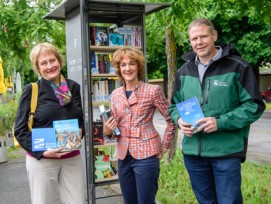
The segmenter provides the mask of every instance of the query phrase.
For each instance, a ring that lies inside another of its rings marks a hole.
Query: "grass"
[[[25,158],[25,152],[22,148],[14,147],[16,146],[12,146],[8,148],[8,159],[10,160],[22,158]]]
[[[266,106],[266,111],[271,111],[271,103],[267,103],[265,104]]]
[[[192,191],[188,175],[183,162],[183,157],[181,153],[180,149],[177,149],[177,154],[170,164],[166,164],[166,163],[162,161],[159,182],[159,189],[157,195],[157,199],[163,204],[196,204],[197,202],[195,197]],[[269,188],[271,181],[271,165],[262,164],[258,164],[248,161],[242,164],[242,188],[244,203],[247,204],[265,204],[270,203],[271,199],[271,189]]]

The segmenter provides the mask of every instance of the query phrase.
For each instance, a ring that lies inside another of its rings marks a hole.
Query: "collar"
[[[141,81],[137,81],[139,82],[137,83],[134,90],[132,91],[135,91],[145,82]],[[126,86],[124,82],[123,88],[124,92],[126,91],[125,86]]]
[[[221,46],[215,46],[215,47],[218,51],[216,53],[213,57],[207,64],[208,65],[217,60],[221,58],[222,54],[222,50],[223,51]],[[195,63],[198,67],[198,63],[199,65],[201,63],[202,64],[200,61],[197,55],[195,59]]]

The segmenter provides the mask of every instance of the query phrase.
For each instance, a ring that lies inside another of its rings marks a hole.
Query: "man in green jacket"
[[[181,57],[187,62],[177,72],[172,103],[169,109],[171,118],[184,135],[182,146],[185,165],[190,177],[192,188],[199,203],[237,204],[242,203],[241,182],[241,162],[245,161],[248,137],[250,124],[254,122],[261,116],[265,109],[253,69],[240,55],[232,45],[220,44],[215,43],[218,35],[212,23],[206,19],[195,19],[188,28],[189,38],[193,51]],[[198,132],[193,132],[194,128],[180,117],[176,104],[196,96],[199,102],[205,118],[198,120]]]

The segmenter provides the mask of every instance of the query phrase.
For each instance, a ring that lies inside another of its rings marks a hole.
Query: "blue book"
[[[66,119],[68,120],[63,120],[53,121],[53,125],[55,132],[57,142],[57,146],[58,148],[61,147],[63,148],[62,151],[71,151],[76,150],[81,148],[81,141],[79,129],[78,119]]]
[[[109,38],[109,46],[124,46],[124,34],[114,33],[110,33],[109,36],[110,40]]]
[[[54,128],[33,128],[32,131],[32,151],[34,152],[41,151],[45,151],[51,149],[56,149],[57,147],[56,142],[56,138],[54,130]]]
[[[202,111],[198,101],[196,97],[193,97],[180,103],[176,104],[177,109],[181,117],[184,122],[189,123],[195,128],[199,127],[196,123],[198,120],[204,118],[204,115]]]
[[[91,65],[90,63],[91,68],[90,66],[91,70],[91,74],[99,74],[99,70],[97,66],[96,58],[96,54],[94,52],[90,52],[90,59]]]

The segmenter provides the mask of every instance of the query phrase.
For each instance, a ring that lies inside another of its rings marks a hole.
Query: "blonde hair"
[[[199,26],[204,25],[208,27],[210,32],[212,33],[214,31],[214,27],[213,23],[209,20],[204,18],[198,18],[194,20],[190,23],[190,24],[188,28],[188,32],[189,32],[191,28],[195,26]]]
[[[39,76],[41,75],[40,72],[39,68],[38,59],[41,54],[52,54],[56,57],[60,64],[61,69],[63,68],[64,62],[61,55],[59,50],[55,46],[50,43],[46,43],[40,43],[33,47],[30,53],[30,59],[33,65],[33,69]]]
[[[119,48],[113,55],[112,65],[113,65],[115,69],[115,73],[117,74],[120,81],[123,82],[125,81],[121,75],[120,68],[120,64],[125,56],[129,56],[128,57],[136,62],[138,66],[138,79],[142,81],[145,81],[145,66],[144,55],[142,51],[138,48],[132,47],[122,47],[124,48]]]

